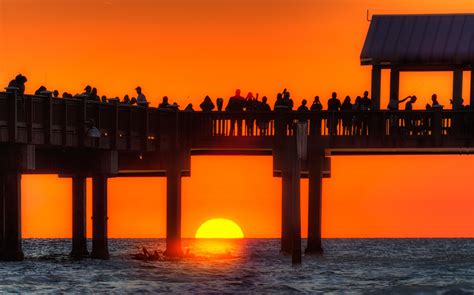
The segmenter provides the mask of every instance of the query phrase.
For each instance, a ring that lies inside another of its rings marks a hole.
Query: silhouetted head
[[[37,91],[38,92],[42,92],[47,90],[48,89],[44,86],[40,86]]]
[[[361,104],[360,103],[362,99],[360,96],[357,96],[355,100],[356,105],[357,104]]]
[[[415,96],[411,96],[410,102],[413,103],[415,103],[417,99],[417,97]]]
[[[25,83],[27,82],[27,78],[21,74],[18,74],[15,78],[16,81],[21,83]]]
[[[139,94],[143,93],[142,92],[142,88],[139,86],[135,88],[136,92]]]
[[[366,90],[364,93],[364,98],[367,98],[369,94],[368,90],[367,92]]]
[[[277,100],[281,100],[283,96],[283,94],[282,93],[278,93],[277,96]]]
[[[89,85],[88,85],[83,89],[88,93],[90,93],[92,91],[92,87]]]
[[[337,93],[335,92],[332,93],[332,98],[337,98]]]
[[[249,92],[246,97],[247,100],[252,99],[254,99],[253,93],[251,92]]]
[[[437,94],[433,94],[431,98],[433,102],[436,102],[437,100]]]
[[[307,100],[305,99],[302,100],[302,105],[305,106],[307,105]]]
[[[284,94],[284,99],[288,100],[289,98],[290,100],[290,92],[288,91],[287,90]]]
[[[344,100],[344,102],[347,102],[345,103],[350,102],[351,102],[351,100],[350,96],[346,96]]]
[[[241,92],[241,90],[240,89],[236,89],[235,94],[235,96],[240,96]]]
[[[54,90],[53,93],[53,97],[57,98],[59,95],[59,91],[58,90]]]
[[[314,102],[319,103],[320,103],[320,97],[319,96],[315,96],[314,98]]]
[[[92,87],[91,96],[95,96],[93,97],[97,96],[97,90],[95,87],[93,89]]]
[[[168,104],[168,97],[166,96],[164,96],[162,100],[162,102]]]
[[[265,103],[267,102],[267,97],[265,96],[262,97],[262,102]]]

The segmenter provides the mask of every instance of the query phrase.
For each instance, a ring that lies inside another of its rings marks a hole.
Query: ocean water
[[[325,254],[320,257],[304,256],[302,266],[291,267],[291,257],[279,255],[279,239],[212,240],[208,241],[190,239],[183,241],[183,248],[195,256],[179,260],[146,262],[132,259],[131,254],[138,253],[143,245],[150,250],[164,250],[164,239],[111,239],[109,245],[111,259],[107,261],[86,259],[79,261],[69,259],[70,241],[66,239],[25,239],[24,244],[25,260],[21,262],[0,262],[0,292],[116,292],[120,293],[141,292],[200,293],[233,293],[237,292],[254,293],[286,293],[290,292],[364,294],[472,294],[474,290],[474,239],[324,239]]]

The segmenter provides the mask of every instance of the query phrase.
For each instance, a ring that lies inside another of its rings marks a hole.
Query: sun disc
[[[218,218],[216,219],[212,219],[205,222],[200,226],[196,233],[195,238],[203,239],[236,239],[243,238],[244,236],[243,232],[239,225],[232,221],[227,219]]]

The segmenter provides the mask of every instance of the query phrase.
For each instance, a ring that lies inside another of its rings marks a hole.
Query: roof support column
[[[453,103],[453,109],[456,110],[460,109],[462,105],[462,100],[463,80],[463,70],[461,69],[457,69],[453,71],[453,97],[452,95]]]
[[[372,110],[380,110],[381,87],[381,68],[378,66],[373,65],[372,70],[372,79],[371,86],[372,104],[371,106]]]
[[[471,110],[474,106],[474,65],[471,70],[471,76],[470,93],[470,104]]]
[[[399,101],[399,88],[400,76],[400,72],[398,68],[393,68],[391,69],[390,78],[390,100]]]

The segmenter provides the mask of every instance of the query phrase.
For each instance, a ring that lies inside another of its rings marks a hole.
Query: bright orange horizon
[[[83,1],[49,0],[27,1],[2,0],[0,4],[0,32],[4,41],[0,46],[1,61],[0,82],[5,84],[20,71],[28,77],[27,92],[31,93],[42,84],[51,89],[79,93],[87,83],[97,87],[100,95],[115,96],[132,95],[139,84],[154,106],[165,94],[183,107],[190,102],[197,106],[205,95],[228,98],[236,88],[268,96],[271,103],[280,90],[288,87],[297,105],[304,98],[311,100],[316,95],[320,95],[324,103],[332,91],[337,90],[341,98],[347,95],[355,96],[370,88],[370,68],[359,66],[359,56],[369,24],[366,19],[367,8],[376,13],[408,13],[473,12],[471,0],[398,1],[358,0],[227,0],[178,0],[174,1],[90,0]],[[333,157],[332,178],[323,180],[323,237],[474,237],[474,204],[470,173],[474,163],[474,157],[468,156]],[[210,219],[223,218],[236,222],[248,237],[280,237],[281,180],[272,177],[271,157],[192,157],[192,177],[183,179],[183,237],[193,237],[201,224]],[[115,178],[109,180],[109,237],[163,237],[165,233],[165,178]],[[23,180],[23,237],[71,237],[71,180],[54,177],[24,175]],[[401,96],[416,94],[420,99],[415,108],[422,109],[433,92],[437,92],[446,106],[452,90],[451,73],[410,73],[401,75]],[[307,212],[307,181],[302,181],[302,234],[306,236]],[[384,72],[382,106],[387,105],[388,75]],[[465,74],[464,96],[468,97],[470,76]]]

